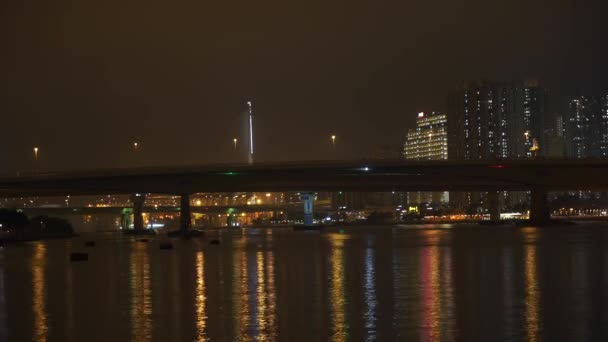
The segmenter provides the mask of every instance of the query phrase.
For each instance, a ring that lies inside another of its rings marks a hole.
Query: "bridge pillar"
[[[300,197],[303,201],[304,207],[304,225],[312,225],[313,223],[313,210],[315,195],[314,193],[301,193]]]
[[[190,199],[189,194],[182,194],[180,204],[180,231],[184,233],[188,231],[191,227],[192,222],[191,221]]]
[[[131,224],[131,215],[133,215],[133,208],[123,208],[122,212],[121,213],[121,225],[122,229],[129,229]]]
[[[542,225],[548,223],[550,220],[550,212],[548,207],[547,192],[544,188],[533,188],[531,191],[530,219],[530,223],[534,225]]]
[[[136,193],[131,195],[131,201],[133,204],[133,212],[134,218],[133,220],[134,230],[139,231],[144,231],[143,210],[145,199],[145,194]]]
[[[499,193],[496,191],[489,191],[487,194],[488,208],[489,206],[490,221],[495,222],[499,222],[500,220],[500,212]]]

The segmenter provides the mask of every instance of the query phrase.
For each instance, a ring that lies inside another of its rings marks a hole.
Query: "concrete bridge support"
[[[183,234],[190,230],[192,223],[191,216],[190,203],[190,199],[189,194],[182,194],[180,202],[180,230]]]
[[[301,198],[302,199],[304,206],[304,225],[312,225],[313,223],[313,211],[315,195],[314,193],[301,193],[300,199]]]
[[[136,193],[131,196],[131,201],[133,204],[133,212],[134,218],[133,220],[134,230],[139,231],[144,231],[143,210],[145,199],[145,194]]]
[[[547,224],[550,220],[550,212],[548,206],[547,193],[546,189],[540,188],[533,188],[531,192],[530,220],[530,223],[534,225],[540,225]]]
[[[500,220],[500,208],[499,193],[496,191],[489,191],[487,194],[487,199],[489,210],[490,217],[490,221],[495,222],[499,222]]]

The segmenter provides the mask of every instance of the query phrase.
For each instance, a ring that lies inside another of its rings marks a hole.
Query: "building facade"
[[[466,84],[448,96],[448,110],[447,114],[449,147],[448,148],[448,158],[454,160],[478,160],[525,159],[547,154],[548,149],[545,134],[545,114],[547,105],[547,92],[535,79],[526,81],[500,82],[479,81]],[[472,206],[482,207],[486,196],[481,193],[462,193],[451,195],[451,205],[461,211],[468,210]],[[524,194],[504,193],[502,197],[504,206],[512,207],[526,200]]]
[[[608,94],[598,98],[583,96],[579,96],[570,98],[568,104],[568,115],[565,127],[565,136],[567,144],[567,157],[574,159],[599,158],[604,158],[608,157]]]
[[[448,158],[447,116],[441,113],[435,112],[428,114],[421,112],[417,116],[416,128],[408,130],[403,150],[403,158],[410,160],[444,160]],[[411,204],[447,202],[449,198],[447,192],[409,192],[407,195],[407,203]]]
[[[534,155],[534,145],[542,155],[545,142],[544,130],[547,95],[546,90],[539,86],[538,81],[532,80],[523,82],[491,82],[483,81],[467,84],[449,95],[447,118],[448,122],[449,158],[456,160],[498,159],[510,159],[529,158]]]
[[[558,159],[562,159],[566,157],[566,143],[564,135],[565,128],[564,130],[563,116],[559,115],[555,115],[552,124],[545,129],[546,149],[544,155],[549,158]]]

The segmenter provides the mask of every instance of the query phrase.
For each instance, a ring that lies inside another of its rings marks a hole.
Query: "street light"
[[[137,150],[139,146],[138,142],[134,142],[133,145],[134,150]]]
[[[239,139],[235,138],[233,140],[234,148],[235,152],[237,148],[237,144],[238,140]]]
[[[33,151],[34,150],[35,161],[39,160],[38,159],[38,153],[39,149],[38,147],[34,147]]]
[[[335,149],[335,143],[336,135],[331,135],[332,144],[332,148]]]

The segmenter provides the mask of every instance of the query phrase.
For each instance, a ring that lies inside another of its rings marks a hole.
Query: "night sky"
[[[253,99],[256,116],[257,160],[266,161],[336,159],[374,157],[387,146],[398,147],[419,110],[444,110],[447,93],[464,81],[479,79],[508,80],[530,77],[539,78],[554,97],[608,91],[608,33],[602,1],[465,0],[383,1],[229,1],[117,1],[113,0],[43,1],[3,0],[0,4],[0,113],[2,120],[0,139],[0,174],[34,169],[33,146],[40,146],[39,170],[58,170],[143,165],[196,164],[246,161],[242,123],[246,99]],[[331,151],[330,134],[337,134],[337,151]],[[143,147],[136,155],[130,146],[136,139]],[[239,154],[233,151],[232,138],[239,137]]]

